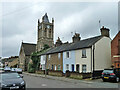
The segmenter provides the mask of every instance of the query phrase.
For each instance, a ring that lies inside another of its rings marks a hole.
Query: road
[[[103,82],[100,80],[84,81],[86,80],[74,80],[74,79],[71,81],[66,81],[56,80],[50,79],[39,77],[37,77],[29,75],[23,74],[24,76],[24,78],[23,78],[26,82],[26,87],[29,88],[118,88],[118,84],[117,83],[107,82]]]

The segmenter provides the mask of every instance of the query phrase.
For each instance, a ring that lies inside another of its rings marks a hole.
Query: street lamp
[[[45,78],[47,75],[47,69],[46,71],[47,67],[47,55],[45,55]]]

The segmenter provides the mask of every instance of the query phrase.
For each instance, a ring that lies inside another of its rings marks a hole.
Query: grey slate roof
[[[97,37],[87,38],[89,39],[80,40],[79,42],[73,43],[64,44],[60,46],[52,48],[45,53],[43,54],[49,54],[61,52],[65,51],[69,51],[79,49],[88,48],[95,44],[96,42],[100,40],[103,36],[95,36]]]
[[[22,43],[22,45],[24,49],[25,54],[26,56],[30,56],[34,51],[35,53],[36,48],[36,44],[26,43]]]

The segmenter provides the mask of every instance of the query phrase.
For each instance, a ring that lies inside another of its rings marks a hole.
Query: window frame
[[[49,53],[48,58],[49,61],[51,57],[51,56]]]
[[[61,53],[58,53],[58,59],[62,58],[61,57]]]
[[[66,64],[66,70],[69,70],[69,64]]]
[[[66,53],[66,58],[70,58],[70,52],[68,50]]]
[[[86,49],[82,49],[82,58],[87,58]]]
[[[87,66],[88,65],[84,64],[82,66],[82,73],[87,73]],[[86,67],[83,67],[84,66]]]

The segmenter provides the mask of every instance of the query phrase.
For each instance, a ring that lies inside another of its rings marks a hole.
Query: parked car
[[[11,68],[11,71],[16,71],[16,68]]]
[[[4,71],[11,71],[11,68],[10,67],[6,67],[5,66]]]
[[[14,71],[20,74],[22,74],[22,69],[20,68],[12,68],[11,71]]]
[[[16,68],[16,72],[20,74],[22,74],[22,69],[20,68]]]
[[[102,73],[102,80],[105,81],[112,81],[119,82],[120,78],[120,68],[115,68],[117,69],[104,69]]]
[[[24,80],[23,81],[23,76],[20,76],[18,73],[14,72],[4,72],[0,73],[1,77],[2,75],[2,80],[0,81],[1,89],[2,90],[6,89],[4,90],[8,89],[6,90],[16,89],[14,90],[18,89],[21,90],[25,90],[26,86],[26,84]]]
[[[4,70],[4,68],[0,68],[0,72],[3,72]]]

